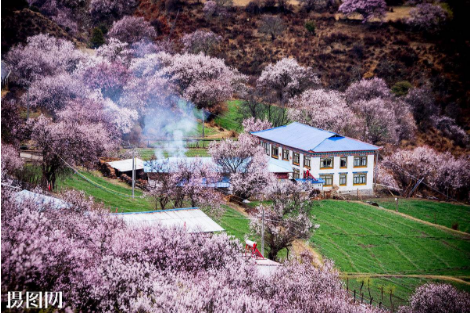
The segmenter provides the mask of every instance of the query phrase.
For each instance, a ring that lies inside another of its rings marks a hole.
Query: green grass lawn
[[[150,201],[146,198],[142,198],[143,194],[141,190],[135,188],[135,199],[115,194],[111,191],[131,196],[132,192],[131,187],[127,187],[123,185],[115,184],[102,177],[96,176],[89,172],[80,172],[87,178],[96,183],[106,188],[105,189],[101,189],[77,175],[73,174],[64,177],[58,180],[57,184],[58,190],[71,189],[80,190],[93,197],[96,202],[101,202],[113,212],[118,208],[118,212],[122,212],[145,211],[154,210]]]
[[[310,240],[311,245],[325,257],[334,261],[337,268],[343,272],[350,273],[404,274],[409,275],[440,275],[463,276],[470,276],[470,243],[469,239],[421,223],[404,218],[375,207],[354,202],[325,200],[313,206],[312,213],[316,218],[315,223],[320,224],[320,228],[314,233]],[[371,292],[376,301],[380,301],[380,290],[375,286],[382,285],[395,287],[393,302],[395,309],[400,305],[404,304],[417,286],[432,280],[420,278],[372,278],[375,285]],[[357,288],[358,295],[360,284],[354,279],[349,279],[350,290]],[[469,289],[468,286],[458,285],[462,289]],[[364,296],[369,296],[364,287]],[[391,304],[387,298],[386,303]]]
[[[468,206],[441,202],[410,199],[400,199],[398,208],[399,212],[415,217],[419,219],[452,228],[454,224],[458,224],[458,230],[470,233],[470,207]],[[378,204],[388,209],[395,210],[396,206],[394,199],[380,199],[375,200]]]
[[[245,216],[236,210],[228,206],[223,206],[225,211],[222,216],[218,218],[213,218],[220,226],[224,228],[229,235],[233,235],[235,238],[239,240],[244,244],[245,240],[245,235],[250,236],[251,232],[249,226],[249,219]]]
[[[324,256],[334,260],[337,267],[344,272],[357,272],[390,274],[470,275],[470,241],[466,238],[414,221],[407,219],[372,206],[351,202],[326,200],[313,207],[312,212],[316,217],[316,223],[320,224],[320,228],[315,232],[310,241]]]
[[[241,100],[232,100],[227,102],[227,111],[224,113],[218,115],[214,120],[216,124],[225,129],[240,133],[243,129],[242,125],[242,121],[246,118],[251,117],[251,114],[248,112],[243,112],[239,109],[243,101]],[[271,110],[271,117],[282,116],[282,114],[286,114],[286,109],[272,105],[264,104],[260,103],[259,112],[258,116],[267,119]]]
[[[227,102],[227,106],[228,110],[224,113],[220,114],[219,117],[215,117],[215,123],[221,127],[225,129],[237,132],[241,132],[243,128],[241,124],[244,118],[239,111],[238,108],[242,102],[242,100],[232,100]]]
[[[369,303],[371,296],[374,300],[373,304],[377,306],[382,302],[382,306],[390,310],[393,302],[393,307],[395,311],[399,306],[408,304],[408,299],[418,286],[420,286],[426,283],[448,283],[453,285],[460,290],[469,292],[470,288],[468,285],[460,283],[423,278],[414,278],[384,277],[376,278],[372,277],[370,287],[370,295],[365,281],[361,291],[361,278],[351,278],[348,280],[344,279],[343,281],[348,285],[352,296],[355,289],[356,293],[356,297],[358,300],[363,292],[364,303]],[[390,302],[390,297],[388,293],[388,287],[393,287],[393,292],[392,299]],[[383,287],[383,294],[381,288],[381,287]]]

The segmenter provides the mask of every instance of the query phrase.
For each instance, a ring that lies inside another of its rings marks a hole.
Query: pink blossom
[[[291,120],[310,125],[314,127],[339,133],[348,136],[359,136],[359,130],[360,120],[356,117],[351,109],[347,105],[341,94],[335,91],[325,91],[320,89],[318,90],[307,90],[300,95],[293,98],[289,101],[289,108],[288,115]]]
[[[123,42],[131,43],[138,42],[144,39],[151,40],[157,36],[155,30],[148,21],[144,20],[144,17],[125,16],[120,20],[113,23],[113,25],[108,34],[108,36],[115,38]]]
[[[252,117],[247,119],[243,120],[242,124],[245,132],[250,133],[252,132],[264,130],[272,128],[272,123],[266,120],[262,120]]]
[[[202,52],[207,55],[211,54],[215,49],[218,44],[222,41],[222,37],[210,31],[197,30],[193,33],[187,34],[182,37],[182,42],[186,51],[186,52],[196,54]]]
[[[339,7],[339,11],[348,16],[354,14],[358,14],[362,15],[363,19],[363,23],[367,22],[369,19],[376,18],[383,19],[385,15],[387,7],[385,0],[343,0],[342,4]]]
[[[319,83],[319,80],[312,68],[300,66],[295,59],[289,58],[284,58],[275,64],[271,64],[265,67],[257,81],[257,88],[264,90],[267,93],[274,93],[278,102],[283,103],[289,99],[301,93],[305,90]]]
[[[449,284],[441,284],[427,283],[417,288],[409,300],[410,305],[401,307],[399,312],[414,313],[470,313],[470,294],[466,292],[457,290],[455,287]]]
[[[349,105],[355,102],[360,101],[368,101],[375,98],[381,98],[386,99],[391,97],[390,91],[384,80],[376,77],[371,79],[362,79],[361,81],[351,84],[345,92],[345,96],[346,100]]]

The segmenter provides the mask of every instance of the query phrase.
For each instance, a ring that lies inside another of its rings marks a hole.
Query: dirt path
[[[296,256],[300,256],[300,254],[306,250],[310,252],[313,255],[314,259],[314,264],[320,268],[323,264],[323,259],[321,255],[310,246],[309,247],[308,241],[306,241],[298,239],[292,243],[292,251]]]
[[[401,216],[410,220],[416,221],[426,225],[432,226],[439,229],[443,230],[447,232],[458,234],[466,239],[470,239],[470,234],[465,232],[456,230],[446,227],[442,225],[435,224],[427,221],[422,220],[412,216],[399,212],[381,207],[377,207],[361,201],[350,201],[353,202],[359,203],[361,204],[370,206],[383,211],[389,212],[396,215]]]
[[[451,281],[468,285],[470,285],[470,282],[460,278],[460,276],[456,277],[457,276],[439,275],[415,275],[393,274],[379,274],[359,273],[349,273],[346,275],[350,278],[370,277],[373,278],[383,278],[381,277],[388,278],[420,278],[431,279]]]
[[[229,201],[225,203],[230,207],[239,212],[243,215],[247,217],[248,217],[248,214],[243,207],[233,202],[229,202]]]

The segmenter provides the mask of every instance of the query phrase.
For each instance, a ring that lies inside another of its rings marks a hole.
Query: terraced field
[[[463,275],[470,275],[470,241],[468,236],[451,233],[384,211],[378,208],[353,202],[335,201],[328,200],[320,202],[311,212],[316,216],[316,223],[321,225],[320,229],[311,237],[311,244],[325,256],[334,260],[339,268],[345,272],[366,273],[397,274]]]
[[[458,230],[470,233],[470,206],[465,205],[441,202],[412,199],[400,199],[398,209],[399,212],[415,217],[422,220],[452,228],[456,226]],[[396,206],[395,201],[391,198],[387,199],[381,199],[375,200],[378,204],[388,209],[395,210]]]
[[[395,309],[400,305],[406,304],[408,298],[417,286],[427,282],[448,282],[464,290],[470,290],[470,236],[464,233],[450,232],[368,205],[355,202],[324,200],[313,207],[312,214],[316,217],[315,222],[321,226],[310,239],[310,244],[326,258],[333,260],[337,268],[345,274],[345,279],[349,282],[350,290],[356,290],[359,298],[362,280],[369,278],[372,282],[370,295],[364,284],[362,294],[367,300],[371,295],[377,302],[382,301],[383,305]],[[386,293],[386,289],[393,289],[392,302]],[[443,211],[448,212],[447,206]]]

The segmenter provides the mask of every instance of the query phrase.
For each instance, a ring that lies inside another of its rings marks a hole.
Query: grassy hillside
[[[452,228],[457,223],[458,230],[470,233],[470,206],[440,202],[409,199],[411,200],[400,199],[399,202],[398,212],[406,214],[422,220]],[[391,199],[381,199],[375,201],[380,205],[388,209],[395,210],[396,206],[395,201]]]
[[[326,200],[313,207],[312,214],[316,216],[316,223],[321,225],[310,239],[311,244],[325,257],[334,261],[338,268],[352,277],[359,273],[362,278],[371,276],[372,285],[371,294],[377,302],[381,300],[384,305],[390,308],[389,296],[385,294],[382,301],[380,287],[394,287],[394,295],[392,299],[394,308],[407,303],[407,299],[413,292],[416,287],[428,281],[445,281],[436,279],[446,275],[468,280],[470,276],[470,238],[452,234],[424,224],[396,215],[375,207],[354,202]],[[359,298],[360,281],[350,278],[350,290],[356,289]],[[452,281],[452,283],[462,289],[469,290],[469,286]],[[442,208],[443,212],[448,212],[455,208],[447,204],[440,204],[447,206]],[[365,297],[370,297],[364,285],[363,292]],[[409,275],[414,277],[400,277]]]
[[[311,243],[325,256],[334,260],[339,268],[345,272],[362,273],[402,274],[459,275],[470,275],[470,242],[468,237],[460,236],[443,231],[436,228],[419,223],[371,206],[352,202],[325,200],[313,208],[312,212],[316,217],[316,222],[322,226],[315,232],[311,239]]]
[[[81,174],[91,181],[100,186],[100,188],[76,174],[72,174],[60,179],[57,184],[58,190],[67,189],[73,189],[83,191],[88,195],[93,197],[96,202],[102,202],[105,206],[110,208],[114,212],[118,207],[118,212],[125,212],[154,210],[150,201],[143,197],[143,192],[139,189],[135,189],[135,199],[131,198],[132,188],[117,180],[112,180],[95,175],[90,172],[81,172]]]

